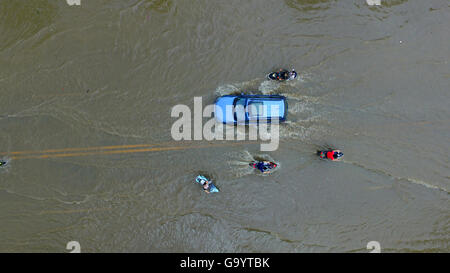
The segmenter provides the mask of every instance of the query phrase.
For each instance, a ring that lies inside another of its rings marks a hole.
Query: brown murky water
[[[70,6],[63,0],[0,0],[0,157],[8,161],[7,167],[0,168],[0,252],[66,252],[67,241],[79,241],[82,252],[366,252],[368,241],[379,241],[382,252],[448,252],[450,237],[449,168],[450,110],[450,2],[446,0],[420,1],[385,0],[380,7],[369,7],[364,1],[288,0],[283,1],[103,0],[81,1],[81,6]],[[273,152],[261,152],[257,143],[230,141],[174,141],[169,130],[176,119],[170,116],[171,108],[179,103],[192,106],[195,95],[209,105],[218,96],[237,92],[282,94],[288,97],[289,109],[288,121],[280,128],[280,148]],[[268,83],[264,77],[269,72],[280,67],[295,68],[301,75],[296,81],[280,84]],[[279,161],[280,167],[274,174],[262,176],[249,169],[248,162],[258,156]],[[314,151],[327,146],[339,147],[345,154],[344,160],[336,163],[318,160]],[[206,195],[193,180],[198,173],[211,175],[221,190],[220,194]]]

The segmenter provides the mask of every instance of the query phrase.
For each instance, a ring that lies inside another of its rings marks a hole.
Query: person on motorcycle
[[[5,166],[7,162],[5,161],[0,161],[0,167],[4,166],[4,164]]]
[[[206,193],[210,193],[210,182],[206,180],[203,180],[203,181],[202,185],[204,190]]]
[[[326,154],[326,158],[332,160],[336,160],[342,157],[343,155],[343,153],[339,150],[333,150],[325,152]]]
[[[257,163],[256,168],[260,170],[262,173],[266,173],[270,172],[273,168],[277,167],[277,165],[268,161],[261,161]]]
[[[288,71],[283,69],[281,69],[280,69],[278,74],[277,72],[277,79],[280,80],[286,80],[290,78],[291,74],[292,73]]]

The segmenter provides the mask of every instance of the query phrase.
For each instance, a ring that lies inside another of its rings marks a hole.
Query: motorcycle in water
[[[8,163],[5,161],[1,161],[0,159],[0,167],[2,167],[6,165]]]
[[[204,186],[205,183],[208,183],[208,187],[206,190],[204,187],[205,192],[210,193],[220,192],[219,191],[219,189],[209,180],[205,177],[201,175],[200,175],[196,177],[196,182]]]
[[[295,70],[290,71],[281,69],[280,71],[274,72],[271,73],[267,75],[268,80],[273,80],[282,82],[283,81],[287,81],[292,80],[296,78],[298,74],[297,73]]]
[[[273,162],[265,161],[254,161],[248,164],[250,166],[255,169],[257,169],[264,173],[267,173],[273,170],[277,167],[277,164]]]
[[[343,157],[344,154],[339,150],[326,150],[322,151],[317,151],[317,154],[320,158],[325,159],[334,160],[338,160]]]

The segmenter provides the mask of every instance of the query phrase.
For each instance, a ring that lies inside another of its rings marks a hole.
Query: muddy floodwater
[[[78,241],[82,252],[367,252],[367,243],[377,241],[382,252],[450,252],[450,231],[450,2],[446,0],[382,0],[380,6],[369,6],[365,0],[340,1],[324,0],[223,0],[81,0],[79,5],[69,5],[64,0],[0,0],[0,156],[7,164],[0,167],[0,252],[67,252],[67,242]],[[213,103],[218,96],[240,93],[250,94],[279,94],[288,98],[288,120],[280,125],[278,150],[260,151],[260,141],[174,140],[171,129],[177,118],[171,117],[171,108],[182,103],[193,109],[194,97],[202,97],[203,106]],[[294,68],[300,74],[295,80],[283,83],[269,82],[264,76],[278,68]],[[280,165],[271,175],[262,175],[249,167],[249,162],[259,158],[275,161]],[[320,160],[315,151],[328,147],[339,148],[346,154],[340,162]],[[220,189],[220,193],[206,194],[194,180],[199,173],[209,176]]]

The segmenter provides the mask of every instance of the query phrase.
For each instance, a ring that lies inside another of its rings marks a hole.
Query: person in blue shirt
[[[254,162],[249,164],[254,168],[258,169],[259,170],[263,173],[268,173],[272,170],[277,167],[277,164],[274,163],[269,161],[257,161],[259,162]]]

